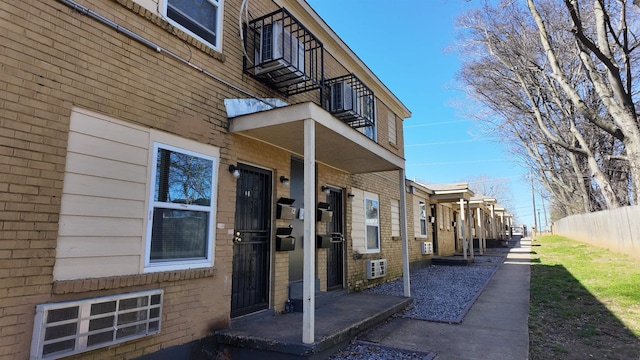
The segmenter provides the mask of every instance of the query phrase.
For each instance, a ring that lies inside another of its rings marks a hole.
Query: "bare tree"
[[[608,52],[600,52],[611,57],[606,65],[603,60],[591,68],[609,73],[608,81],[594,81],[584,51],[595,47],[587,39],[584,23],[590,24],[588,29],[596,29],[598,24],[610,24],[602,32],[612,31],[612,24],[627,24],[624,6],[607,8],[606,15],[615,10],[619,14],[617,22],[608,21],[601,11],[581,12],[594,15],[580,17],[576,0],[527,1],[528,9],[515,2],[506,2],[496,6],[486,5],[463,16],[459,22],[465,31],[460,53],[466,56],[460,77],[471,96],[493,111],[492,124],[503,139],[511,139],[514,152],[538,174],[540,181],[558,203],[556,207],[566,214],[610,208],[637,202],[637,192],[632,169],[638,165],[639,157],[630,157],[629,144],[634,145],[629,139],[638,129],[626,132],[620,124],[631,119],[629,114],[636,111],[633,105],[633,72],[606,70],[616,61],[622,61],[621,68],[630,69],[636,62],[631,55],[637,40],[628,30],[619,30],[613,38],[614,45],[598,44],[608,46]],[[566,25],[579,22],[582,31]],[[598,57],[592,54],[591,58],[607,60],[607,56]],[[603,91],[607,84],[612,84],[610,92]],[[604,9],[604,2],[596,0],[601,6],[594,9]]]

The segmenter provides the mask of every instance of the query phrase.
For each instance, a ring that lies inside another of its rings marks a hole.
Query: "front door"
[[[233,260],[231,311],[231,318],[269,308],[269,289],[270,253],[272,178],[271,171],[240,164],[236,167],[240,172],[240,176],[237,180],[235,221],[235,230]]]
[[[327,202],[333,212],[332,222],[327,223],[327,233],[334,235],[334,241],[328,250],[327,255],[327,289],[332,290],[343,289],[344,267],[344,235],[344,217],[343,194],[342,189],[330,188],[330,192],[327,198]]]
[[[431,226],[432,228],[432,236],[433,240],[432,242],[433,250],[433,254],[436,255],[438,254],[438,236],[437,228],[438,224],[437,213],[436,209],[437,205],[435,204],[430,204],[430,209],[432,216]]]

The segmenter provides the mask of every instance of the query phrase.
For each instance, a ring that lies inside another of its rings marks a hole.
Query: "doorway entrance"
[[[338,290],[343,288],[344,280],[344,207],[343,190],[336,188],[330,188],[330,192],[327,198],[327,202],[333,212],[333,216],[331,221],[327,223],[327,233],[332,234],[334,240],[328,249],[327,256],[327,290]]]
[[[270,253],[272,178],[271,171],[266,170],[238,163],[237,169],[241,172],[237,182],[235,221],[234,227],[235,235],[233,250],[233,263],[231,309],[231,318],[262,310],[267,309],[269,305],[269,291]]]

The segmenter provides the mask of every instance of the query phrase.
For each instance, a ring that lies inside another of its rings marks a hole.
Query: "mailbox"
[[[296,208],[291,205],[296,201],[294,199],[284,198],[280,198],[277,203],[277,207],[276,216],[277,219],[296,219]]]
[[[291,251],[295,249],[295,237],[291,235],[292,231],[292,227],[288,227],[284,228],[276,228],[276,251]]]
[[[330,209],[330,205],[327,203],[321,202],[318,204],[317,217],[316,221],[323,222],[330,222],[332,219],[333,213]]]
[[[328,234],[320,234],[322,235],[317,235],[317,248],[327,248],[331,247],[332,243],[332,235]]]

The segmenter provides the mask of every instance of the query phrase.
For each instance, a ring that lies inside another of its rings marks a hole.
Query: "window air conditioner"
[[[301,77],[304,75],[305,63],[305,49],[303,43],[283,27],[282,22],[276,22],[263,25],[260,30],[260,42],[259,49],[256,49],[255,59],[256,69],[256,75],[265,73],[269,73],[276,77],[296,75],[294,77]]]
[[[432,242],[422,242],[422,255],[433,254],[433,246]]]
[[[348,112],[352,114],[360,114],[361,103],[357,93],[350,85],[343,81],[339,81],[331,85],[331,112],[337,114]]]

